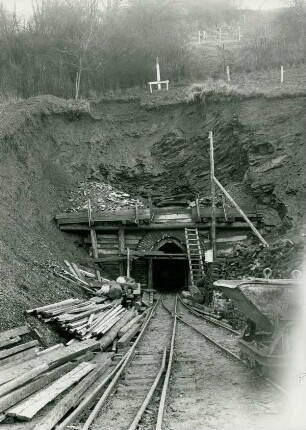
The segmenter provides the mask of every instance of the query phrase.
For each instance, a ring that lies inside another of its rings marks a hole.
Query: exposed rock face
[[[276,99],[228,100],[221,103],[207,101],[204,105],[183,103],[151,109],[141,106],[138,99],[130,102],[110,101],[90,106],[86,103],[78,104],[48,96],[34,98],[2,108],[0,131],[1,222],[0,227],[0,260],[1,264],[0,295],[3,306],[0,323],[16,325],[21,321],[23,309],[31,304],[39,305],[47,300],[71,297],[71,288],[58,288],[48,270],[49,264],[60,264],[64,258],[81,258],[82,254],[73,241],[77,238],[63,236],[52,221],[53,216],[69,206],[70,193],[85,181],[103,181],[136,198],[149,192],[170,195],[187,192],[192,195],[199,193],[202,197],[210,195],[208,131],[213,130],[215,147],[216,175],[240,205],[247,206],[258,203],[267,232],[300,233],[305,217],[305,97]]]

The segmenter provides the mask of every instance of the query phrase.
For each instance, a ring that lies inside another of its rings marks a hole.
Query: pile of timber
[[[93,384],[101,382],[105,379],[105,375],[112,363],[113,353],[101,352],[100,343],[94,339],[90,339],[67,346],[59,344],[44,350],[39,345],[38,340],[22,343],[23,334],[31,335],[29,326],[22,326],[0,333],[0,419],[1,423],[16,421],[31,421],[31,429],[40,430],[51,430],[69,411],[77,406],[92,388]],[[93,351],[100,351],[95,355]]]
[[[153,304],[153,291],[143,291],[142,298],[135,302],[135,306],[130,311],[122,306],[122,299],[111,300],[106,297],[93,297],[89,300],[79,299],[70,299],[44,306],[27,310],[26,314],[34,315],[46,323],[51,323],[61,330],[73,337],[69,343],[74,339],[85,340],[94,338],[101,339],[102,344],[110,331],[115,327],[119,327],[117,331],[126,323],[131,319],[139,316],[137,312],[142,313],[145,309]]]
[[[28,310],[25,313],[34,315],[46,322],[55,324],[61,329],[79,339],[99,338],[104,335],[126,314],[127,310],[122,307],[122,299],[111,301],[105,297],[95,297],[88,300],[74,299],[70,299],[41,307]]]

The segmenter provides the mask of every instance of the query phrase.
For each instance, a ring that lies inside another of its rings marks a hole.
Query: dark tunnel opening
[[[188,260],[178,259],[169,256],[169,258],[163,259],[159,259],[153,260],[152,272],[153,287],[157,290],[165,292],[176,292],[180,290],[188,284]],[[175,243],[169,242],[158,249],[166,254],[182,254],[184,251],[177,245]]]

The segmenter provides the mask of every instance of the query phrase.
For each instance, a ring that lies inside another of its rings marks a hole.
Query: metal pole
[[[216,240],[216,212],[215,197],[214,166],[214,154],[213,139],[213,135],[212,131],[209,132],[210,150],[210,167],[211,189],[211,195],[212,213],[211,232],[211,236],[213,255],[213,261],[215,261],[217,255]]]

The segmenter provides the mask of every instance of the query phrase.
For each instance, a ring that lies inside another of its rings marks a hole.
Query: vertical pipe
[[[210,150],[210,169],[211,189],[211,193],[212,213],[211,234],[212,245],[213,255],[213,262],[214,260],[215,262],[217,249],[216,248],[216,221],[215,200],[215,188],[214,175],[215,177],[214,170],[214,154],[213,139],[213,135],[212,131],[209,132]]]
[[[159,60],[157,56],[156,59],[156,65],[157,79],[158,83],[161,79],[160,78],[160,71]],[[160,91],[161,87],[161,84],[158,84],[158,88]]]
[[[198,31],[198,43],[201,44],[201,31]]]
[[[221,44],[222,40],[222,30],[223,29],[219,28],[219,41]]]
[[[206,36],[206,31],[203,31],[203,39],[205,42]]]
[[[240,26],[238,26],[238,42],[242,41],[241,40],[241,33]]]

